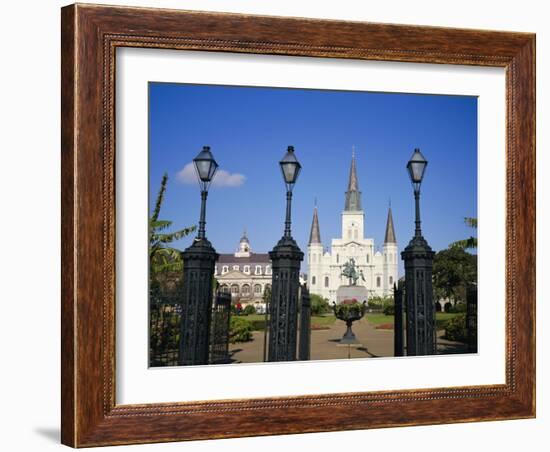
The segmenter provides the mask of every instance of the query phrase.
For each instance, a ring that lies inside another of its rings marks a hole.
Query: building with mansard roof
[[[342,214],[342,230],[341,237],[332,239],[330,249],[325,249],[322,243],[317,205],[314,209],[307,254],[308,282],[310,292],[322,296],[332,302],[336,302],[336,290],[340,286],[349,284],[347,278],[341,276],[343,265],[353,259],[358,270],[365,277],[357,280],[357,285],[365,286],[370,296],[389,296],[393,294],[392,289],[398,278],[398,247],[394,228],[391,205],[388,209],[384,241],[380,250],[376,247],[374,238],[365,238],[365,213],[362,206],[356,167],[355,155],[353,153],[352,157],[347,190],[345,194],[345,204]]]
[[[249,240],[245,231],[239,242],[239,246],[235,253],[225,254],[220,254],[215,267],[215,277],[218,281],[220,290],[231,293],[233,302],[239,302],[244,306],[250,304],[259,305],[263,305],[263,296],[266,289],[271,287],[272,277],[272,271],[271,262],[268,253],[252,253]]]

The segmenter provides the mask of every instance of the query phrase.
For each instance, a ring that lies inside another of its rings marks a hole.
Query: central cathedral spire
[[[361,211],[361,193],[359,189],[358,181],[356,172],[355,151],[355,146],[352,149],[352,157],[348,185],[348,189],[345,195],[345,211]]]

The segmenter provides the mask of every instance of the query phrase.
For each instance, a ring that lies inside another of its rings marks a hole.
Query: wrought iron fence
[[[217,294],[213,307],[212,314],[211,332],[210,341],[210,363],[213,364],[229,363],[229,336],[230,324],[231,302],[231,294],[222,292]]]
[[[181,291],[164,292],[151,290],[150,295],[149,322],[149,363],[150,367],[178,366],[180,329],[182,313],[181,305],[182,301]],[[230,362],[228,349],[230,318],[231,298],[230,294],[218,293],[215,298],[213,305],[210,335],[210,363],[217,364]]]
[[[300,295],[301,299],[300,314],[299,343],[298,358],[300,360],[310,360],[311,336],[311,316],[310,293],[305,283],[301,287]]]
[[[181,314],[181,297],[176,293],[163,293],[150,291],[149,316],[149,363],[150,367],[172,366],[177,365],[179,350],[179,345]]]
[[[404,327],[403,323],[404,305],[404,284],[394,284],[393,290],[394,292],[394,356],[404,356]]]

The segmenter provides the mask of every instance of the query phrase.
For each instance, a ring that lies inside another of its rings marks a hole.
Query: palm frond
[[[149,224],[150,228],[154,231],[160,231],[165,229],[172,225],[173,222],[169,220],[159,220],[153,221],[151,220]]]
[[[168,178],[167,173],[164,173],[161,182],[161,186],[156,200],[155,207],[153,214],[151,218],[152,221],[157,221],[160,211],[164,197],[165,192]]]
[[[465,223],[469,226],[477,229],[477,218],[473,217],[465,217],[464,220]]]
[[[463,240],[461,240],[451,243],[450,248],[457,248],[465,250],[468,249],[473,249],[477,248],[477,238],[473,237]]]
[[[185,228],[181,230],[170,233],[162,234],[157,234],[158,240],[163,243],[170,243],[176,240],[178,240],[188,235],[193,232],[196,228],[196,226],[190,226],[192,227]]]
[[[154,273],[157,273],[163,271],[180,271],[183,267],[183,262],[181,258],[181,253],[179,250],[172,248],[158,248],[151,256],[151,268]]]

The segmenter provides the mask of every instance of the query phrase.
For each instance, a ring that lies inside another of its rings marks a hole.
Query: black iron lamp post
[[[272,297],[270,305],[270,328],[268,361],[291,361],[296,360],[298,300],[299,296],[299,279],[300,265],[304,255],[291,235],[291,213],[292,191],[302,167],[295,156],[293,146],[289,146],[285,155],[279,163],[287,190],[286,201],[286,214],[284,234],[275,247],[269,254],[272,262]]]
[[[415,205],[415,233],[408,245],[401,254],[405,268],[405,284],[407,335],[407,355],[411,356],[420,355],[430,355],[436,353],[435,305],[433,301],[432,271],[434,253],[422,235],[420,215],[420,188],[428,161],[424,157],[419,149],[415,149],[413,154],[407,165],[407,169],[414,189]]]
[[[183,268],[182,318],[181,323],[178,365],[193,365],[208,364],[209,356],[209,343],[211,316],[213,297],[213,282],[215,263],[218,259],[218,255],[206,236],[205,230],[206,204],[209,186],[215,176],[218,166],[208,146],[204,146],[202,150],[193,161],[201,191],[201,207],[198,234],[192,245],[182,252]]]

